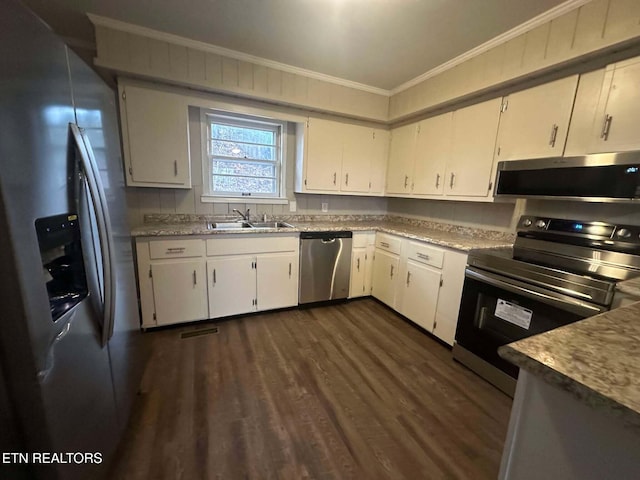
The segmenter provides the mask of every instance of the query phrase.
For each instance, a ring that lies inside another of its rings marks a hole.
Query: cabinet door
[[[438,271],[410,260],[407,262],[406,277],[400,280],[404,282],[401,288],[403,289],[402,298],[402,302],[398,310],[402,314],[431,333],[433,329],[434,321],[440,286],[441,273]]]
[[[392,254],[376,248],[373,268],[372,285],[372,295],[376,298],[392,308],[395,308],[396,288],[396,282],[399,272],[399,259],[397,255]]]
[[[215,318],[255,311],[256,289],[255,256],[242,256],[238,257],[221,257],[207,260],[208,288],[208,294],[210,317]]]
[[[353,248],[352,252],[351,263],[350,290],[350,298],[360,297],[366,295],[365,288],[366,247],[364,248]]]
[[[343,144],[341,186],[341,191],[368,193],[369,191],[371,168],[372,160],[375,155],[374,129],[353,125],[343,124]]]
[[[182,188],[191,188],[191,181],[188,136],[188,109],[184,98],[179,95],[127,85],[121,89],[123,93],[122,104],[126,113],[122,122],[125,155],[129,166],[126,177],[128,185],[139,186]]]
[[[453,115],[453,138],[451,155],[447,165],[445,186],[446,196],[475,196],[486,197],[490,191],[490,187],[495,147],[502,99],[498,98],[455,111]]]
[[[330,121],[312,118],[308,124],[308,139],[305,163],[305,185],[307,190],[339,191],[340,183],[342,156],[343,132],[344,124]]]
[[[442,194],[444,190],[444,184],[445,166],[449,160],[451,149],[451,132],[453,113],[449,112],[423,121],[419,124],[415,150],[415,163],[413,173],[412,194]]]
[[[410,193],[414,160],[415,145],[417,128],[416,123],[392,129],[391,135],[389,161],[387,172],[387,180],[386,193],[405,194]]]
[[[151,263],[151,268],[153,284],[153,293],[157,325],[162,325],[206,319],[208,315],[206,292],[206,276],[204,260],[189,260],[191,261],[165,262]]]
[[[375,247],[373,244],[367,246],[365,256],[364,289],[365,295],[371,295],[372,291],[372,284],[373,270],[375,251]]]
[[[498,160],[516,160],[559,156],[563,154],[567,132],[578,80],[578,75],[574,75],[556,81],[509,95],[506,99],[506,109],[500,118]]]
[[[298,304],[298,254],[294,253],[275,253],[273,254],[262,254],[257,256],[257,311],[266,310],[294,306]]]
[[[588,154],[594,147],[594,138],[593,134],[594,124],[600,96],[602,91],[605,74],[605,68],[580,75],[574,106],[571,118],[564,156],[578,156]],[[599,138],[600,130],[595,136],[595,140]]]
[[[390,132],[386,130],[375,129],[373,132],[373,148],[371,152],[370,177],[370,187],[369,192],[373,194],[378,194],[382,195],[384,193],[385,181],[387,170],[388,156],[389,150]]]
[[[434,334],[449,345],[453,345],[457,323],[467,261],[467,255],[462,253],[447,251],[444,258],[444,262],[442,272],[442,285],[440,290],[436,312],[436,318],[433,331]]]
[[[638,124],[640,120],[640,62],[637,58],[629,61],[619,63],[607,68],[604,79],[602,92],[595,119],[592,136],[593,142],[589,152],[616,152],[640,149],[640,136],[638,132]]]

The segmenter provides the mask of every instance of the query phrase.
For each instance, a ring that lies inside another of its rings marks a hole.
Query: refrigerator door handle
[[[113,255],[113,248],[111,240],[111,225],[104,191],[91,146],[88,138],[76,124],[70,123],[70,129],[80,155],[80,159],[90,192],[95,214],[102,255],[104,282],[104,296],[103,319],[101,338],[102,346],[106,345],[113,334],[115,307],[115,274],[112,261]]]

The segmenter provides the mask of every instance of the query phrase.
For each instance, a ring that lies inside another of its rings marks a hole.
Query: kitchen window
[[[206,126],[206,149],[205,184],[208,188],[208,194],[214,197],[254,198],[284,198],[282,175],[283,171],[283,148],[286,131],[286,123],[275,120],[223,112],[205,112],[203,115]]]

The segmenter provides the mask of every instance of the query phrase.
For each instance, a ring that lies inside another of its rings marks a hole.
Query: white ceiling
[[[383,89],[392,89],[511,29],[564,2],[564,0],[23,0],[62,36],[85,42],[93,42],[93,29],[84,14],[88,12],[219,46],[270,60]]]

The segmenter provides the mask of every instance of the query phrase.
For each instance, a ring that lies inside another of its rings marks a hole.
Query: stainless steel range
[[[498,357],[497,350],[499,346],[561,326],[608,310],[620,298],[615,296],[617,282],[640,275],[640,226],[614,225],[602,222],[588,222],[551,218],[524,216],[519,221],[517,236],[513,249],[480,250],[470,252],[466,274],[453,352],[454,358],[467,366],[510,395],[514,392],[518,368]]]

